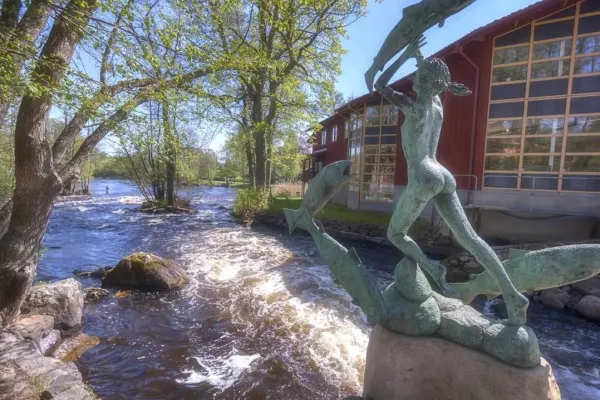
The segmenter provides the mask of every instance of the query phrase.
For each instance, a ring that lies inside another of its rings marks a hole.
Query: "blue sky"
[[[348,37],[344,40],[343,45],[347,51],[342,61],[342,72],[337,81],[336,88],[347,97],[351,95],[357,97],[367,92],[363,76],[387,35],[401,17],[403,8],[419,1],[415,0],[384,0],[380,3],[369,0],[368,15],[357,21],[348,28]],[[423,54],[427,56],[432,54],[474,30],[495,20],[537,2],[539,0],[476,0],[474,4],[469,6],[458,14],[448,19],[442,29],[435,27],[426,32],[427,44],[423,49]],[[415,70],[412,60],[400,69],[395,78],[398,79]]]

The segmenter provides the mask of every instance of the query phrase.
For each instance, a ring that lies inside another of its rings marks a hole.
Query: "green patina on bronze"
[[[310,233],[322,258],[338,281],[373,321],[401,334],[425,336],[435,334],[459,344],[485,352],[511,365],[529,369],[540,364],[540,353],[535,333],[525,326],[528,301],[520,292],[554,287],[582,280],[594,275],[600,270],[600,245],[566,246],[526,253],[514,254],[503,264],[489,245],[478,236],[469,223],[456,192],[456,183],[451,173],[437,161],[436,155],[443,119],[443,109],[439,94],[445,91],[461,96],[469,95],[470,91],[463,85],[451,81],[448,68],[440,59],[424,59],[419,49],[424,43],[423,32],[472,3],[474,0],[424,0],[404,10],[404,16],[387,38],[373,65],[365,76],[370,90],[376,73],[402,49],[407,47],[397,60],[380,76],[375,85],[381,94],[404,113],[405,120],[402,126],[402,144],[408,167],[408,184],[397,203],[388,228],[388,239],[406,255],[396,266],[393,283],[381,292],[372,277],[353,249],[347,249],[326,233],[312,218],[349,179],[350,161],[340,161],[326,166],[311,180],[300,210],[284,210],[290,231],[299,225]],[[430,200],[461,245],[472,254],[487,271],[467,283],[450,285],[445,280],[446,271],[440,263],[430,260],[408,235],[408,231]],[[508,310],[508,322],[492,320],[452,297],[458,297],[467,302],[479,294],[503,295]],[[413,83],[414,98],[394,90],[387,85],[397,70],[411,58],[416,58],[418,67]],[[429,275],[437,287],[432,288],[423,271]]]

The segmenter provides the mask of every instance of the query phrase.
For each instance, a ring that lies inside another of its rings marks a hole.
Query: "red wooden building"
[[[575,239],[593,236],[600,206],[600,0],[543,0],[476,30],[434,54],[447,63],[454,81],[466,84],[474,93],[469,97],[442,96],[445,117],[437,157],[456,177],[460,195],[466,208],[475,210],[477,227],[488,235],[515,238],[521,237],[548,239],[548,230],[559,222],[562,233],[550,235]],[[320,123],[324,129],[318,133],[308,177],[329,163],[344,159],[351,159],[356,177],[334,200],[354,208],[391,211],[407,182],[400,132],[402,115],[375,92],[352,100]],[[392,83],[395,89],[407,92],[411,89],[411,76]],[[424,213],[433,220],[435,216],[430,206]],[[519,223],[527,218],[535,218],[537,222]]]

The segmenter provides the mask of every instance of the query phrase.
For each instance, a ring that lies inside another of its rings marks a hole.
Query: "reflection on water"
[[[39,266],[37,280],[68,278],[76,270],[90,270],[100,266],[113,265],[122,257],[134,251],[149,251],[180,261],[194,279],[183,291],[168,293],[139,293],[86,306],[85,332],[101,338],[101,344],[83,355],[79,362],[85,377],[103,399],[335,399],[360,392],[369,327],[363,313],[351,303],[351,299],[332,279],[327,268],[323,266],[309,237],[301,235],[291,237],[279,231],[253,230],[235,224],[220,206],[229,207],[236,192],[231,188],[190,188],[182,190],[199,212],[192,215],[147,215],[133,211],[143,201],[130,186],[111,180],[96,180],[91,189],[100,195],[92,197],[77,196],[61,199],[55,207],[43,245],[47,250]],[[540,336],[542,351],[555,369],[565,399],[600,398],[600,327],[576,318],[568,319],[562,314],[536,307],[530,323]],[[389,270],[398,260],[396,252],[362,244],[357,250],[365,262]],[[390,273],[373,271],[382,285],[391,279]],[[100,285],[97,279],[84,279],[83,285]],[[105,195],[105,186],[110,186],[110,195]]]

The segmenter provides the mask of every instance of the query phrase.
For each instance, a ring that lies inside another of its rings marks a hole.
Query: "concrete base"
[[[380,326],[376,326],[371,334],[367,352],[363,397],[372,400],[455,400],[459,399],[530,400],[561,400],[560,392],[549,364],[543,359],[540,367],[529,369],[521,369],[507,365],[487,355],[439,338],[429,337],[411,337],[394,333]]]

